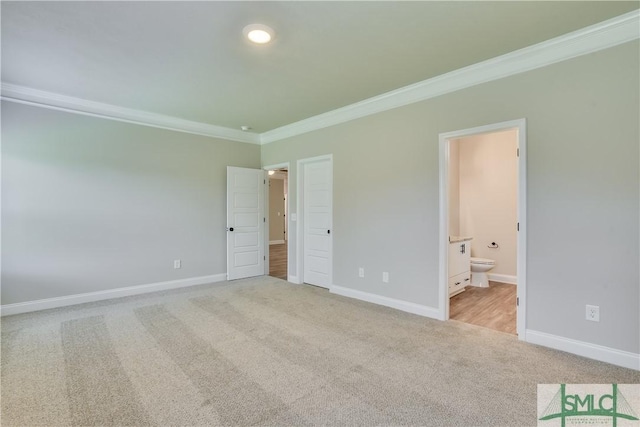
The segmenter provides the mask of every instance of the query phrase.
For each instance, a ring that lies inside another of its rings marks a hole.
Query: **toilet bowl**
[[[483,258],[471,257],[470,259],[471,281],[471,286],[484,287],[489,287],[489,282],[487,272],[491,270],[495,265],[495,261],[490,259]]]

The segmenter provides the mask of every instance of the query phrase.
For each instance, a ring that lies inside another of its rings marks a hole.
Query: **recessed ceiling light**
[[[242,127],[241,125],[241,130],[246,132],[247,131],[251,130],[252,128],[251,126],[243,125]]]
[[[261,24],[251,24],[244,27],[243,32],[246,37],[251,41],[258,44],[264,44],[268,43],[272,39],[274,32],[271,28],[265,25]]]

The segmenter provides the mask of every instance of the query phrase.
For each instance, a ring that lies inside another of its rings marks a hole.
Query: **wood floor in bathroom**
[[[269,276],[277,277],[287,281],[287,243],[283,244],[275,244],[269,246]]]
[[[516,335],[516,285],[502,283],[490,281],[488,288],[469,286],[461,293],[450,299],[450,319],[456,320]]]

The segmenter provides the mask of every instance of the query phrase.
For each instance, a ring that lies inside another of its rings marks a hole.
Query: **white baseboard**
[[[299,281],[299,280],[297,276],[288,275],[288,281],[295,284],[300,284],[303,282]]]
[[[38,300],[4,305],[0,306],[0,315],[4,316],[24,313],[55,308],[122,297],[180,288],[210,283],[218,282],[226,280],[226,273],[218,274],[147,284],[99,291]]]
[[[501,274],[497,274],[489,273],[487,275],[489,280],[504,283],[517,285],[517,276]]]
[[[282,244],[286,243],[285,242],[285,240],[272,240],[274,241],[269,241],[269,245]]]
[[[414,314],[436,319],[440,319],[441,317],[440,310],[435,308],[410,302],[400,300],[361,291],[334,285],[331,285],[329,289],[331,293],[332,293],[372,303],[389,307]]]
[[[571,339],[546,333],[530,330],[525,330],[525,341],[530,343],[568,352],[577,355],[636,370],[640,370],[640,354],[633,353],[591,343]]]

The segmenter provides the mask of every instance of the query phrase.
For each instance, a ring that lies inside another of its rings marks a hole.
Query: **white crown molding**
[[[260,138],[257,134],[209,124],[187,120],[155,113],[112,105],[68,96],[3,82],[1,86],[1,98],[4,100],[97,117],[158,128],[206,136],[247,143],[260,144]]]
[[[484,83],[543,67],[579,56],[599,51],[640,38],[640,11],[636,10],[615,18],[506,54],[389,92],[328,112],[265,132],[260,135],[262,145],[305,133],[439,96]]]
[[[640,9],[564,35],[559,37],[392,91],[331,111],[293,123],[259,134],[128,108],[58,94],[3,82],[1,86],[1,99],[9,101],[159,128],[254,144],[266,144],[432,98],[480,84],[496,80],[608,48],[640,38]]]

